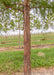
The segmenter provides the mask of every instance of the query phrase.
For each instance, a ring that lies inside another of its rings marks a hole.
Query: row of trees
[[[0,23],[0,34],[3,30],[5,33],[9,30],[14,30],[12,31],[19,30],[19,31],[22,30],[23,32],[23,14],[19,12],[15,14],[15,13],[12,14],[11,12],[10,16],[8,13],[8,16],[4,16],[6,15],[5,12],[3,16],[1,13],[2,18],[1,16]],[[54,28],[54,14],[50,15],[51,16],[47,15],[46,18],[42,19],[42,18],[37,16],[37,17],[33,15],[35,14],[30,14],[30,30],[34,29],[32,28],[37,29],[42,29],[47,30],[50,26],[53,30]],[[10,20],[11,15],[12,17]],[[37,13],[36,15],[38,15]],[[13,17],[13,15],[14,15],[14,16]],[[18,16],[17,17],[17,15],[18,15]],[[40,18],[40,19],[39,20],[39,18]]]

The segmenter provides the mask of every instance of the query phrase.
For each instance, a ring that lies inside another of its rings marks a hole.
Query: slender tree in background
[[[3,11],[4,8],[4,11],[8,9],[11,10],[11,9],[14,9],[16,13],[16,10],[19,10],[20,12],[23,12],[23,16],[24,16],[24,75],[31,75],[31,36],[30,36],[30,15],[29,12],[30,12],[30,9],[33,9],[33,8],[36,9],[36,11],[41,13],[41,16],[45,17],[46,14],[46,11],[47,11],[47,13],[49,12],[49,13],[53,13],[54,12],[54,1],[52,0],[52,2],[48,0],[38,0],[38,1],[37,0],[24,0],[24,2],[22,2],[22,0],[0,0],[0,10]],[[18,5],[20,6],[18,7]],[[4,7],[4,6],[6,6]],[[7,7],[5,8],[5,7]],[[21,3],[20,2],[21,2]],[[15,7],[16,7],[16,8]],[[1,9],[2,9],[2,10]],[[11,12],[12,12],[12,11]],[[12,23],[13,23],[13,22]]]

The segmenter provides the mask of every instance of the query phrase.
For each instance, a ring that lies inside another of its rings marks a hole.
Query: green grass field
[[[43,34],[44,33],[40,34],[35,34],[31,35],[31,45],[41,45],[39,44],[43,45],[44,44],[45,45],[50,44],[54,44],[54,33],[47,33]],[[16,36],[10,36],[6,37],[0,36],[0,47],[11,46],[19,46],[19,36],[15,35]],[[20,42],[20,46],[24,45],[23,44],[23,36],[21,34]]]
[[[11,72],[23,71],[22,70],[23,65],[24,67],[23,60],[23,53],[25,52],[21,51],[10,51],[8,52],[0,52],[0,73],[5,73],[3,72],[10,73],[7,75],[11,75]],[[54,48],[52,47],[48,48],[42,49],[32,49],[31,52],[31,66],[32,68],[41,67],[45,67],[54,66]],[[35,34],[31,35],[31,44],[34,45],[38,45],[42,44],[40,45],[54,44],[54,33],[47,33],[43,34]],[[13,46],[19,46],[19,36],[15,35],[17,36],[10,36],[6,37],[0,36],[0,47],[3,47],[10,46],[8,47]],[[23,37],[21,34],[21,42],[20,44],[22,47],[23,43]],[[39,56],[40,55],[42,56]]]
[[[21,71],[21,69],[24,65],[23,64],[23,51],[12,51],[10,52],[0,52],[0,74],[2,71],[2,73],[6,72],[10,73],[9,72],[11,73],[12,71],[17,72],[17,71]],[[46,49],[48,48],[44,49],[32,49],[31,52],[31,64],[32,68],[41,67],[43,67],[54,66],[54,48]],[[38,56],[38,53],[44,53],[44,56]]]

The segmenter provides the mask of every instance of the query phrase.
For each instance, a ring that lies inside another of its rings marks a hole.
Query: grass
[[[0,73],[6,72],[10,74],[7,75],[11,75],[11,71],[12,72],[22,71],[22,67],[24,66],[23,61],[23,51],[13,51],[9,52],[0,52]],[[44,48],[46,49],[32,49],[31,52],[31,66],[32,68],[41,67],[45,67],[54,66],[54,48],[48,48],[50,49]],[[31,44],[34,45],[39,45],[42,44],[40,45],[44,44],[45,45],[50,44],[54,44],[54,33],[46,33],[44,34],[35,34],[31,35]],[[6,38],[2,36],[0,36],[0,47],[3,47],[10,46],[8,47],[13,46],[19,46],[19,36],[15,35],[17,36],[9,36]],[[23,37],[21,34],[21,40],[20,44],[22,47],[23,43]],[[44,54],[44,56],[38,56],[38,54],[39,52]],[[44,41],[43,39],[44,37]]]
[[[31,43],[32,45],[36,45],[39,44],[37,45],[44,44],[45,45],[50,44],[54,44],[54,33],[46,33],[44,34],[32,34],[31,37]],[[6,38],[2,36],[0,36],[0,47],[11,46],[19,46],[19,36],[15,35],[16,36],[9,36]],[[21,47],[23,44],[23,36],[21,34],[20,43]],[[43,40],[41,39],[46,38]],[[2,45],[2,43],[3,43],[3,44]]]
[[[9,52],[0,52],[0,73],[3,72],[10,72],[15,71],[13,72],[21,71],[21,69],[24,65],[23,64],[23,51],[13,51]],[[54,48],[46,49],[48,48],[44,49],[32,49],[31,52],[31,64],[32,68],[41,67],[43,67],[54,66]],[[44,56],[38,56],[39,51],[40,52],[42,52],[46,55]]]

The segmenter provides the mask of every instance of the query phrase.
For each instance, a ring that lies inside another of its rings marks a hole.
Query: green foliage
[[[38,19],[37,17],[34,21],[34,27],[37,29],[41,29],[42,25],[41,25],[39,20]]]
[[[11,20],[10,24],[10,28],[14,30],[15,25],[13,20]]]
[[[30,27],[31,31],[33,28],[37,29],[41,29],[42,26],[40,21],[39,18],[31,14],[30,15]]]
[[[0,0],[0,11],[1,13],[0,13],[0,22],[2,24],[2,27],[3,27],[3,31],[5,31],[6,32],[7,30],[13,29],[14,30],[14,29],[18,29],[19,27],[16,24],[18,22],[21,27],[22,30],[23,30],[23,16],[22,15],[23,15],[23,13],[19,13],[19,11],[15,9],[22,9],[23,10],[23,6],[20,5],[16,5],[15,3],[23,3],[23,0]],[[43,17],[45,19],[45,18],[48,14],[51,14],[54,13],[54,0],[50,1],[49,0],[29,0],[30,1],[30,8],[36,7],[36,8],[33,8],[36,9],[36,14],[38,14],[39,11],[39,14],[41,14],[41,17]],[[40,29],[42,26],[40,22],[39,19],[36,18],[36,19],[31,21],[30,25],[31,24],[31,26],[30,29],[32,30],[33,27],[35,26],[37,29]],[[48,23],[47,22],[45,22],[45,26],[44,26],[44,29],[48,29],[49,26],[48,26]],[[10,16],[10,13],[13,16],[13,18],[15,18],[15,20],[12,19],[10,19],[11,16]],[[14,8],[7,8],[9,6]],[[19,13],[17,18],[17,16],[16,13]],[[31,17],[34,19],[34,16]],[[18,17],[20,18],[17,20]],[[21,14],[20,16],[19,14]],[[8,26],[9,26],[9,29]],[[46,12],[48,12],[46,13]],[[32,22],[32,21],[34,21]],[[5,22],[7,22],[5,23]],[[33,23],[33,22],[35,22]],[[7,6],[7,7],[6,6]],[[37,7],[38,7],[38,8]],[[33,9],[32,10],[33,10]],[[47,20],[46,21],[47,21]],[[4,23],[4,24],[3,23]],[[52,25],[52,24],[51,25]],[[5,29],[6,28],[6,29]]]
[[[0,33],[2,29],[3,28],[2,24],[0,24]]]
[[[54,22],[53,24],[54,20],[54,14],[50,15],[47,15],[47,17],[44,21],[45,25],[44,24],[44,29],[48,29],[50,27],[54,29]]]

